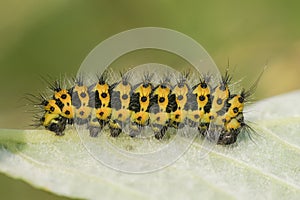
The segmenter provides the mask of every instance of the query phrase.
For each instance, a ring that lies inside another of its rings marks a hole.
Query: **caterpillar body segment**
[[[170,115],[171,111],[175,108],[176,104],[175,103],[175,96],[171,94],[172,90],[171,89],[170,79],[169,78],[165,78],[165,80],[160,84],[153,89],[153,92],[152,97],[150,101],[151,106],[150,107],[150,121],[151,127],[154,133],[155,138],[160,139],[164,136],[166,131],[167,131],[170,121]]]
[[[133,137],[139,134],[142,128],[143,127],[149,124],[150,114],[149,116],[150,100],[152,96],[153,86],[151,82],[151,77],[152,79],[153,74],[146,74],[143,82],[139,83],[133,87],[133,92],[130,99],[129,110],[131,111],[130,126],[130,131],[129,135]]]
[[[55,132],[56,135],[61,135],[65,134],[63,132],[65,128],[66,124],[72,124],[73,122],[74,116],[74,112],[71,102],[72,104],[72,99],[69,91],[65,89],[61,89],[60,85],[56,81],[54,84],[50,86],[54,93],[52,99],[48,100],[47,100],[43,98],[41,105],[43,106],[44,114],[41,118],[40,120],[41,124],[49,130]]]
[[[109,85],[107,81],[107,75],[105,71],[99,78],[99,80],[91,90],[90,93],[91,96],[94,101],[90,102],[91,105],[94,105],[94,111],[92,114],[92,119],[91,117],[92,123],[91,121],[89,130],[94,132],[90,132],[90,136],[96,137],[101,130],[108,124],[112,113],[111,102],[111,95],[112,91],[116,84]],[[99,124],[99,126],[95,124],[96,119],[98,120]]]
[[[212,103],[211,100],[211,89],[208,83],[209,79],[209,77],[204,78],[206,79],[200,79],[199,83],[192,87],[191,93],[189,96],[189,105],[188,120],[189,126],[196,127],[198,127],[198,129],[202,134],[202,130],[206,130],[208,128],[210,121],[210,111]]]
[[[121,133],[123,128],[128,124],[130,119],[131,113],[132,112],[129,108],[131,97],[132,90],[132,86],[129,81],[129,76],[127,75],[123,75],[122,80],[116,84],[112,92],[111,98],[112,114],[109,124],[111,136],[116,137]]]
[[[90,120],[92,109],[93,109],[91,105],[90,106],[90,101],[89,88],[81,83],[77,83],[71,90],[72,96],[72,104],[75,110],[75,123],[80,124],[86,124]]]
[[[186,76],[182,75],[182,76],[177,83],[172,89],[171,98],[175,99],[175,106],[172,106],[171,112],[170,115],[170,125],[175,128],[177,129],[179,128],[183,128],[186,122],[186,118],[188,113],[189,106],[188,102],[188,98],[190,93],[190,87],[187,83],[187,80],[188,74],[184,75]]]

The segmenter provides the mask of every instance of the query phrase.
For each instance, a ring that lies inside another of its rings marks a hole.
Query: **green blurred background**
[[[148,26],[164,27],[179,31],[191,37],[200,43],[208,52],[222,71],[227,65],[228,58],[235,80],[244,78],[242,84],[247,87],[255,80],[267,62],[268,68],[263,77],[256,92],[256,100],[287,92],[300,88],[300,11],[299,13],[300,3],[296,1],[289,1],[271,0],[261,1],[257,0],[245,2],[239,1],[190,1],[168,0],[155,1],[137,0],[133,1],[111,0],[90,1],[68,0],[46,0],[42,1],[34,0],[1,0],[0,5],[0,89],[1,93],[0,104],[0,128],[19,128],[26,129],[31,119],[23,110],[26,103],[22,98],[25,93],[37,93],[44,90],[47,85],[39,77],[48,75],[58,78],[61,74],[74,75],[85,57],[100,42],[113,35],[132,28]],[[0,196],[12,199],[23,197],[34,199],[60,199],[60,197],[35,189],[25,183],[0,175]]]

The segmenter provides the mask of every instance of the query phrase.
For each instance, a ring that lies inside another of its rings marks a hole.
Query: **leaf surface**
[[[12,177],[22,179],[34,186],[57,194],[75,198],[102,199],[186,199],[209,199],[213,198],[224,199],[234,199],[238,198],[249,199],[296,199],[300,197],[300,91],[270,98],[256,103],[249,107],[244,115],[250,126],[256,131],[251,134],[252,142],[246,133],[241,133],[235,145],[225,146],[212,146],[204,142],[202,138],[198,138],[189,146],[188,150],[173,163],[157,171],[139,174],[121,172],[106,166],[93,157],[83,144],[74,129],[70,128],[63,137],[58,137],[45,130],[0,130],[0,171]],[[117,144],[129,151],[133,151],[142,149],[151,151],[167,143],[167,140],[160,142],[153,140],[126,139],[126,137],[112,138],[102,136],[95,139],[95,145],[102,139],[107,139],[113,144]],[[189,141],[183,137],[181,139],[183,144]]]

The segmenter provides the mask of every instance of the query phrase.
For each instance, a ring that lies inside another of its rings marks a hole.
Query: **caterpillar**
[[[134,137],[138,136],[145,127],[150,127],[156,139],[162,139],[165,135],[168,129],[181,129],[186,126],[196,128],[199,134],[217,141],[217,144],[226,145],[235,143],[240,132],[244,129],[250,128],[245,121],[244,116],[244,107],[256,86],[258,81],[248,90],[243,89],[239,92],[233,93],[229,87],[232,79],[227,69],[216,85],[212,75],[196,75],[198,80],[194,84],[190,82],[190,72],[182,72],[172,83],[170,74],[162,76],[158,83],[153,82],[153,75],[156,73],[144,73],[141,77],[141,81],[134,84],[130,81],[134,78],[129,74],[120,74],[120,80],[113,82],[108,80],[109,74],[107,69],[97,79],[96,83],[85,85],[81,75],[73,81],[73,86],[67,88],[63,88],[58,80],[49,86],[53,93],[52,97],[48,98],[44,95],[40,95],[38,106],[40,107],[42,116],[37,117],[37,126],[42,126],[59,136],[64,135],[65,128],[69,124],[85,125],[89,131],[91,137],[97,137],[101,130],[108,126],[111,137],[117,137],[123,132],[125,127],[129,127],[129,136]]]

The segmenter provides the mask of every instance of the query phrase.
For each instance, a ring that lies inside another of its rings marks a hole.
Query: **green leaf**
[[[300,106],[299,102],[300,96],[300,90],[289,94],[268,99],[257,103],[247,109],[245,118],[249,121],[249,125],[255,129],[256,133],[251,133],[252,141],[245,133],[239,136],[237,143],[229,146],[214,146],[204,142],[202,138],[197,138],[183,155],[173,163],[159,170],[153,172],[137,174],[120,172],[104,165],[96,159],[97,151],[92,157],[90,153],[103,140],[105,136],[98,137],[95,141],[96,146],[90,146],[89,152],[82,144],[80,139],[73,129],[68,130],[64,137],[58,137],[45,130],[0,130],[0,170],[11,177],[23,179],[34,186],[61,195],[78,198],[101,199],[206,199],[214,198],[225,199],[234,199],[238,198],[249,199],[257,198],[262,199],[296,199],[300,197]],[[116,144],[128,151],[145,150],[152,150],[169,143],[167,139],[160,142],[149,139],[132,139],[127,137],[113,138],[105,137],[112,144]],[[180,136],[182,144],[189,143],[188,139]]]

